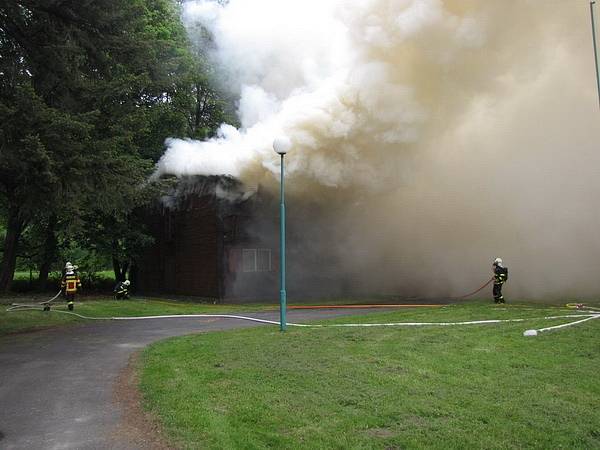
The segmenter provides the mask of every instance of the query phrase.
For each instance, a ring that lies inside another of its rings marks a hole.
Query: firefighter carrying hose
[[[61,283],[61,289],[62,289],[66,299],[68,307],[68,309],[72,311],[74,308],[74,300],[78,289],[81,289],[81,282],[79,276],[77,272],[77,266],[72,265],[70,262],[66,262]]]
[[[494,278],[493,291],[494,302],[497,304],[504,304],[505,302],[502,292],[502,287],[504,283],[508,280],[508,268],[503,266],[503,262],[501,258],[495,258],[493,265]]]
[[[118,282],[114,289],[115,300],[116,299],[129,299],[129,293],[130,281],[128,280],[123,280],[125,281]]]

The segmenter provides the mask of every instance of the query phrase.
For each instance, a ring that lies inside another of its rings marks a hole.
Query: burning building
[[[279,294],[279,200],[266,187],[245,185],[235,178],[223,176],[188,176],[179,178],[174,188],[148,211],[146,222],[154,241],[136,263],[135,283],[140,292],[203,297],[225,301],[242,301],[246,299],[275,300]],[[288,211],[287,245],[288,291],[296,300],[314,297],[359,295],[364,292],[360,276],[339,260],[339,251],[332,251],[336,242],[348,240],[329,225],[336,224],[320,206],[320,198],[311,203],[291,196],[291,207]],[[338,212],[329,208],[330,214]]]
[[[600,210],[594,207],[600,194],[598,109],[588,5],[575,2],[555,2],[543,9],[534,1],[479,2],[471,0],[334,0],[304,1],[265,0],[260,2],[201,0],[185,2],[183,21],[217,69],[217,81],[238,99],[239,129],[224,123],[215,137],[201,142],[178,138],[166,139],[166,151],[156,167],[155,177],[229,174],[247,184],[259,184],[270,192],[277,192],[278,158],[271,148],[274,136],[287,135],[294,145],[286,159],[289,179],[288,290],[291,297],[320,294],[400,293],[406,296],[450,296],[462,294],[488,278],[493,257],[502,256],[512,268],[511,295],[532,298],[598,296],[599,244],[596,233]],[[249,225],[276,245],[239,243],[250,261],[259,259],[259,248],[276,248],[277,206],[268,211],[254,210],[254,218],[269,218],[271,230]],[[222,244],[222,259],[213,263],[213,294],[227,297],[226,276],[229,244],[214,237],[212,253]],[[175,215],[175,221],[197,221],[197,227],[224,227],[227,215],[207,200],[218,222],[206,225],[185,205]],[[193,251],[185,236],[175,235],[170,245],[179,248],[178,255]],[[168,262],[164,273],[193,270],[190,261]],[[178,285],[174,292],[193,292]],[[165,275],[164,288],[173,284]]]
[[[141,291],[151,293],[185,295],[218,299],[263,298],[275,297],[278,291],[277,222],[276,208],[270,195],[256,187],[246,187],[231,177],[216,176],[202,177],[181,178],[172,192],[155,205],[149,213],[147,223],[155,242],[146,251],[138,263],[136,283]]]

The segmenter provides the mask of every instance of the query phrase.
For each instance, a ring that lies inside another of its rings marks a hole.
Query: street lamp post
[[[600,74],[598,64],[598,60],[597,47],[595,27],[594,10],[595,0],[591,0],[590,3],[590,10],[592,30],[592,35],[594,55],[594,60],[596,72],[596,77],[598,94],[599,104],[600,106]]]
[[[287,137],[283,136],[275,139],[273,143],[273,147],[276,153],[280,154],[280,165],[281,169],[280,182],[280,331],[286,331],[286,286],[285,282],[286,272],[285,235],[285,203],[284,162],[284,157],[291,147],[291,142]]]

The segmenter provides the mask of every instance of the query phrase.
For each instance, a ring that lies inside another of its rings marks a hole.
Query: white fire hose
[[[522,335],[527,336],[536,336],[540,333],[564,328],[600,318],[600,311],[592,308],[586,308],[589,312],[582,311],[576,314],[570,314],[555,316],[549,316],[533,318],[495,319],[467,321],[445,322],[402,322],[380,323],[356,323],[334,324],[309,324],[287,323],[288,326],[294,327],[317,328],[350,327],[408,327],[441,326],[484,325],[517,322],[522,322],[534,320],[546,320],[569,319],[577,318],[578,320],[555,326],[537,329],[526,330]],[[117,317],[91,317],[68,311],[58,310],[52,310],[58,313],[72,315],[87,320],[113,320],[117,321],[140,320],[171,319],[175,318],[182,319],[220,318],[242,320],[268,324],[279,325],[278,321],[255,318],[246,316],[225,314],[185,314],[149,316]],[[6,311],[37,310],[42,310],[31,306],[13,305],[20,308],[10,308]]]
[[[62,288],[56,295],[49,300],[37,303],[29,304],[13,303],[8,307],[6,311],[11,312],[9,311],[34,310],[40,310],[40,306],[44,310],[48,311],[49,306],[55,299],[59,297],[62,292]]]
[[[586,322],[595,319],[600,318],[600,310],[592,307],[588,307],[582,304],[567,304],[567,307],[571,308],[575,308],[581,313],[574,317],[586,317],[585,319],[579,320],[572,322],[555,326],[537,329],[531,329],[527,330],[522,334],[525,336],[536,336],[540,333],[564,328]],[[590,313],[586,314],[586,311]]]

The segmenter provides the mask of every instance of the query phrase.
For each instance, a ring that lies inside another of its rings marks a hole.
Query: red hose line
[[[445,305],[435,304],[376,304],[374,305],[288,305],[286,309],[299,309],[297,310],[306,309],[349,309],[356,308],[354,309],[373,308],[394,308],[405,307],[409,308],[418,307],[440,307]],[[494,277],[492,277],[483,285],[474,291],[461,296],[449,297],[449,299],[455,299],[455,300],[467,298],[479,292],[488,286],[494,279]]]
[[[468,294],[461,296],[455,297],[451,297],[451,299],[460,299],[469,297],[479,292],[489,285],[494,279],[494,277],[492,277],[482,286],[476,290]]]
[[[354,308],[358,309],[371,308],[383,308],[406,307],[440,307],[445,305],[421,304],[377,304],[373,305],[367,304],[365,305],[296,305],[288,306],[287,309],[349,309]]]

